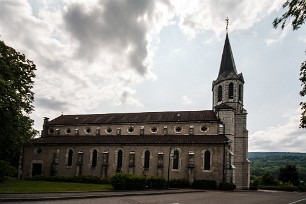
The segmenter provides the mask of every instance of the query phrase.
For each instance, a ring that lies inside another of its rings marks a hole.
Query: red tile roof
[[[184,111],[162,112],[153,112],[131,113],[121,113],[99,114],[73,115],[62,115],[50,121],[48,125],[66,125],[89,124],[107,124],[130,123],[146,123],[173,122],[210,121],[216,121],[218,120],[214,111],[210,110],[204,110],[200,111]]]

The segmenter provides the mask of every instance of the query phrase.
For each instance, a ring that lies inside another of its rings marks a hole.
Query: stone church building
[[[237,72],[228,36],[227,33],[225,41],[218,77],[212,82],[213,102],[213,110],[127,113],[92,114],[84,115],[62,115],[52,120],[45,118],[41,137],[33,140],[31,144],[24,148],[21,164],[20,176],[26,178],[41,174],[66,176],[81,175],[92,175],[100,177],[110,177],[116,172],[126,172],[132,174],[151,176],[162,176],[166,179],[186,179],[191,183],[197,179],[214,180],[218,182],[230,182],[236,184],[237,189],[249,189],[250,170],[248,156],[248,132],[246,128],[247,111],[243,107],[244,78],[242,74]]]

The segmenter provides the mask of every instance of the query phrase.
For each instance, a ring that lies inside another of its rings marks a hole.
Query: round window
[[[158,127],[154,126],[151,128],[151,132],[154,133],[156,133],[158,129],[156,128]]]
[[[129,134],[130,133],[134,132],[134,127],[132,126],[131,125],[128,129]]]
[[[91,131],[91,128],[89,127],[88,128],[87,127],[85,131],[88,135]]]
[[[54,133],[54,129],[52,128],[50,128],[49,131],[50,134],[53,134]]]
[[[202,126],[201,126],[200,130],[203,132],[207,132],[208,131],[208,127],[204,125]]]
[[[71,133],[71,129],[69,128],[67,128],[66,131],[67,134],[70,134]]]
[[[182,127],[178,126],[175,127],[175,132],[178,133],[180,133],[182,131]]]
[[[106,133],[110,134],[111,132],[112,134],[112,129],[113,128],[109,127],[106,129]]]

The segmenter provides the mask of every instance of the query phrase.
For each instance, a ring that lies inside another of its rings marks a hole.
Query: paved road
[[[231,203],[235,204],[239,203],[254,204],[260,203],[261,204],[306,204],[306,193],[294,192],[285,192],[263,191],[228,192],[216,191],[206,191],[204,192],[197,192],[183,193],[173,194],[151,195],[145,195],[125,196],[105,198],[76,199],[66,200],[41,201],[21,202],[24,204],[36,204],[34,203],[53,204],[63,203],[66,204],[79,204],[83,203],[92,204],[100,203],[107,204],[213,204],[218,203],[231,204]]]

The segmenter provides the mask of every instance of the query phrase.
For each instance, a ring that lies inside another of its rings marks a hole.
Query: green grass
[[[0,192],[3,193],[11,193],[9,192],[16,193],[38,192],[65,192],[86,191],[105,191],[112,190],[112,186],[111,185],[103,184],[94,184],[74,183],[54,182],[38,181],[16,180],[7,180],[2,183],[0,183]]]

